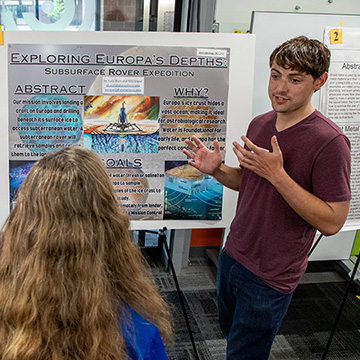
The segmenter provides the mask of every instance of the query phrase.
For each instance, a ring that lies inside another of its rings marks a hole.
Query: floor
[[[275,360],[281,359],[285,360],[302,359],[306,360],[321,359],[337,314],[348,284],[348,276],[338,262],[326,261],[324,262],[311,262],[306,273],[294,294],[292,302],[278,334],[275,339],[271,353],[270,359]],[[216,265],[206,257],[190,259],[189,264],[177,278],[184,301],[185,308],[195,345],[192,344],[173,277],[158,263],[152,263],[153,273],[160,289],[164,295],[173,306],[175,334],[175,342],[166,346],[169,360],[221,360],[225,359],[226,342],[221,333],[217,319],[216,288]],[[339,359],[355,360],[360,358],[360,302],[358,285],[354,284],[351,288],[339,321],[326,358],[330,360]],[[194,345],[199,356],[195,357]]]

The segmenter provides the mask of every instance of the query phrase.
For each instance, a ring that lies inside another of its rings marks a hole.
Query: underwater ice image
[[[77,143],[82,135],[82,122],[78,105],[78,101],[71,100],[62,95],[46,95],[37,95],[32,98],[22,107],[21,112],[18,118],[18,131],[21,141],[25,144],[29,150],[36,153],[43,152],[47,152]]]
[[[88,148],[97,153],[158,153],[158,137],[159,133],[158,132],[148,135],[120,135],[108,134],[94,135],[84,134],[84,146]]]
[[[205,175],[200,172],[192,166],[188,165],[187,161],[165,161],[165,167],[164,212],[164,219],[186,219],[209,220],[220,220],[222,217],[222,206],[223,186],[211,176]]]
[[[158,153],[158,148],[159,126],[158,122],[159,112],[159,97],[139,96],[84,96],[84,146],[98,153]]]
[[[17,192],[25,178],[27,176],[31,169],[35,161],[10,161],[9,164],[9,173],[10,195],[10,203],[14,202],[13,201],[16,197]]]

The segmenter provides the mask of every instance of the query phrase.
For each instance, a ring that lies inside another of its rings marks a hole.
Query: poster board
[[[158,83],[148,80],[156,66],[150,68],[146,76],[141,78],[133,66],[133,74],[123,78],[122,67],[113,68],[117,76],[110,78],[108,69],[101,80],[95,78],[91,86],[82,83],[85,73],[80,74],[83,78],[75,76],[70,84],[66,79],[72,76],[70,69],[67,74],[58,71],[63,66],[50,66],[51,61],[68,61],[66,57],[38,58],[40,53],[60,54],[62,50],[68,54],[82,47],[83,63],[90,60],[84,55],[104,54],[96,59],[102,61],[109,53],[116,58],[117,51],[127,49],[151,52],[145,58],[142,53],[130,55],[134,58],[156,60],[156,53],[160,51],[161,57],[168,59],[170,50],[193,51],[198,54],[204,51],[209,58],[218,59],[218,51],[223,58],[228,56],[227,72],[225,78],[220,71],[218,75],[214,72],[201,76],[202,83],[183,83],[182,87],[177,87],[179,101],[185,98],[205,98],[210,101],[217,102],[215,98],[225,96],[226,100],[215,105],[215,110],[223,115],[221,119],[226,120],[226,128],[222,127],[223,154],[225,162],[234,166],[238,165],[231,149],[231,143],[239,138],[245,132],[251,116],[253,69],[255,39],[253,35],[213,34],[99,32],[51,32],[51,40],[47,32],[4,32],[4,44],[0,48],[1,71],[0,76],[3,85],[1,91],[1,119],[3,127],[0,144],[3,155],[24,157],[26,153],[14,148],[25,146],[27,155],[34,158],[42,155],[41,150],[34,154],[29,151],[29,137],[37,139],[39,145],[45,133],[36,133],[37,127],[27,123],[39,121],[45,122],[49,119],[44,115],[33,117],[29,114],[38,110],[35,102],[43,102],[64,101],[60,99],[37,99],[35,93],[46,94],[49,89],[48,79],[52,79],[59,88],[59,77],[63,78],[65,92],[70,96],[70,103],[66,109],[66,113],[71,112],[73,116],[69,118],[63,109],[61,116],[70,124],[65,128],[74,133],[66,133],[69,138],[86,143],[88,139],[80,133],[81,129],[80,123],[85,117],[85,112],[94,106],[94,96],[112,98],[112,92],[115,86],[117,95],[123,93],[130,85],[133,97],[139,87],[141,95],[147,96],[150,103],[158,101],[160,105],[160,114],[165,108],[161,100],[157,100],[157,89],[147,88],[147,83]],[[135,219],[130,221],[133,229],[157,229],[165,226],[170,229],[222,227],[228,227],[233,216],[237,197],[233,191],[224,188],[222,195],[222,215],[213,220],[191,219]],[[3,156],[0,161],[1,170],[0,179],[0,220],[2,224],[9,212],[9,200],[10,196],[8,174],[13,169],[9,167],[9,157]],[[121,127],[121,131],[115,127],[126,122],[124,113],[127,106],[123,103],[123,111],[120,107],[119,119],[114,121],[115,131],[121,140],[125,128]],[[74,91],[84,94],[83,103],[79,105],[75,104],[69,94]],[[152,185],[152,190],[165,196],[165,190],[160,180]],[[166,152],[159,158],[156,153],[148,155],[154,167],[163,160]],[[178,138],[176,161],[186,162],[186,157],[181,151]],[[26,84],[34,96],[24,105],[22,96],[27,95]],[[171,75],[161,66],[163,72],[153,76],[161,76],[171,82]],[[164,137],[162,146],[167,150],[172,140],[169,133],[169,138]],[[114,161],[107,153],[101,153],[105,164]],[[220,90],[205,86],[214,78]],[[35,88],[34,80],[28,84],[23,79],[28,77],[33,79],[37,78],[39,88]],[[127,164],[135,164],[137,160],[133,153]],[[206,92],[219,92],[213,100]],[[47,70],[36,70],[43,67],[43,61],[47,62]],[[184,56],[184,66],[188,65],[189,56]],[[176,94],[168,94],[165,99],[174,99]],[[174,107],[170,119],[174,118],[173,113],[182,109]],[[50,126],[42,126],[47,131],[55,130]],[[57,136],[49,132],[49,137],[53,140]],[[223,85],[222,81],[226,81],[227,95]],[[198,63],[192,68],[199,68],[203,65]],[[108,65],[109,61],[104,61],[104,68]],[[160,63],[165,66],[172,65],[168,63]],[[194,91],[199,93],[198,97],[194,96]],[[55,106],[48,111],[55,112]],[[157,203],[153,203],[153,207],[158,208]],[[56,142],[47,145],[48,149]],[[81,66],[73,66],[70,68],[81,68]],[[186,91],[186,96],[180,91]],[[171,90],[175,91],[175,84]],[[16,119],[17,125],[12,118]]]
[[[353,226],[360,229],[360,118],[360,28],[334,27],[327,27],[324,32],[324,42],[331,51],[331,60],[328,79],[321,92],[320,103],[320,111],[326,116],[334,121],[348,138],[351,144],[351,179],[350,184],[352,192],[352,198],[347,220],[347,227]]]

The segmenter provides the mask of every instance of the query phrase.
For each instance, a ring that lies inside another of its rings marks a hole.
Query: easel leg
[[[350,279],[345,293],[341,304],[339,309],[331,332],[327,343],[321,360],[325,360],[332,341],[332,339],[335,333],[337,325],[344,307],[348,295],[353,281],[359,265],[360,256],[360,252],[357,257],[357,260],[355,265]]]
[[[199,358],[196,347],[192,332],[186,311],[182,293],[179,286],[176,274],[169,248],[167,242],[165,233],[166,229],[167,228],[162,228],[164,229],[159,230],[159,239],[163,244],[165,248],[166,253],[168,257],[168,262],[172,273],[179,298],[182,309],[186,323],[188,331],[194,352],[196,360],[199,360]]]

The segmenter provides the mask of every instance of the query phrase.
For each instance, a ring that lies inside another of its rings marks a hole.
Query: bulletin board
[[[0,160],[0,223],[4,221],[9,213],[10,203],[26,173],[35,161],[50,151],[71,145],[83,146],[97,153],[104,163],[120,200],[130,215],[131,225],[134,230],[163,228],[176,229],[228,227],[234,215],[237,195],[231,190],[224,188],[211,177],[193,174],[182,151],[184,139],[196,134],[210,147],[215,138],[219,139],[224,161],[229,165],[238,166],[231,143],[245,133],[251,115],[255,37],[251,35],[227,34],[116,32],[38,32],[6,31],[0,48],[1,110],[2,131],[0,142],[2,153]]]
[[[334,121],[348,138],[351,144],[351,176],[350,181],[352,196],[351,203],[347,219],[347,227],[353,226],[358,229],[360,228],[360,118],[360,28],[342,27],[327,27],[324,32],[324,42],[331,51],[331,60],[328,80],[322,89],[320,99],[320,111],[326,116]]]

